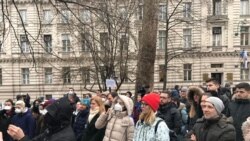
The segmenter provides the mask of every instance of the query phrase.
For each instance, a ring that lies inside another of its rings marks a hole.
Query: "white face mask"
[[[48,111],[45,109],[41,110],[39,110],[40,114],[45,115]]]
[[[10,106],[4,106],[4,110],[11,110],[12,107]]]
[[[107,100],[104,98],[102,98],[102,101],[105,102]]]
[[[19,114],[20,113],[23,111],[20,109],[15,109],[15,113]]]
[[[118,103],[114,105],[114,110],[117,111],[121,112],[123,108],[119,103]]]

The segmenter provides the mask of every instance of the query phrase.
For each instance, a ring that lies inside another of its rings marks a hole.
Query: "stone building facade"
[[[47,0],[39,0],[37,5],[31,0],[19,0],[15,3],[9,2],[5,7],[0,17],[1,46],[0,59],[0,99],[14,98],[19,94],[24,94],[29,93],[33,99],[37,97],[59,97],[68,91],[68,87],[73,87],[80,96],[88,91],[84,87],[90,87],[94,90],[98,89],[90,76],[90,72],[86,72],[87,68],[95,65],[92,61],[87,49],[82,46],[80,37],[83,35],[75,29],[81,28],[73,18],[72,18],[74,25],[68,26],[68,20],[76,15],[68,10],[66,6],[59,3],[52,4]],[[180,4],[173,0],[167,4],[164,0],[159,3],[157,54],[155,66],[155,89],[162,89],[163,81],[164,50],[166,41],[166,13],[174,15],[170,19],[170,24],[171,28],[168,33],[168,47],[170,60],[168,64],[167,85],[170,88],[177,84],[181,86],[198,85],[203,85],[204,81],[211,77],[217,78],[222,84],[229,83],[233,85],[243,81],[248,81],[250,77],[249,65],[245,68],[240,57],[240,52],[244,49],[250,52],[250,6],[249,0],[218,0],[214,1],[206,0],[183,0]],[[136,12],[132,14],[130,22],[131,30],[129,40],[129,49],[131,54],[137,54],[139,36],[141,28],[141,20],[143,17],[143,2],[139,1],[136,8]],[[95,15],[87,11],[81,12],[81,6],[73,8],[81,20],[88,23]],[[131,79],[124,82],[120,90],[122,92],[129,90],[134,92],[134,74],[127,74]],[[128,72],[133,72],[136,65],[135,57],[129,60]],[[88,6],[95,5],[95,2],[91,2],[83,0],[81,2]],[[94,23],[98,31],[104,30],[98,23]],[[83,75],[85,81],[89,82],[83,84]],[[125,7],[117,9],[127,10]],[[59,6],[59,10],[54,7]],[[73,2],[80,2],[79,0]]]

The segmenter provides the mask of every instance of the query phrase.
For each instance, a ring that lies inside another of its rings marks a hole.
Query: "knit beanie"
[[[153,93],[148,93],[150,94],[146,94],[142,99],[142,101],[143,101],[147,104],[152,108],[154,112],[157,111],[158,107],[159,108],[160,101],[160,97],[159,94]]]
[[[221,113],[224,109],[224,105],[221,99],[220,99],[216,97],[210,97],[205,100],[205,101],[211,103],[215,108],[218,114],[222,114]]]

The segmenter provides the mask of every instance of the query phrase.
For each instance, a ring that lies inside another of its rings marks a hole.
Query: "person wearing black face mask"
[[[24,135],[22,130],[18,127],[11,125],[9,126],[8,131],[7,131],[10,136],[16,140],[21,141],[76,141],[74,133],[70,124],[71,116],[72,116],[73,108],[68,98],[65,97],[58,100],[46,108],[46,113],[44,117],[44,123],[47,127],[43,133],[31,139]]]
[[[224,105],[225,105],[225,109],[222,112],[222,114],[226,115],[228,117],[230,116],[229,111],[229,104],[230,100],[227,96],[227,95],[222,93],[219,82],[215,79],[212,78],[206,81],[207,91],[208,92],[210,92],[212,96],[217,97],[222,100]]]

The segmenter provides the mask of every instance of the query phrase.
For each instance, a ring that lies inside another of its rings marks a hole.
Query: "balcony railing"
[[[209,51],[213,51],[217,52],[226,51],[226,50],[228,46],[207,46],[207,48]]]
[[[207,21],[208,23],[217,22],[226,22],[230,19],[228,19],[228,15],[210,15],[207,17]]]

